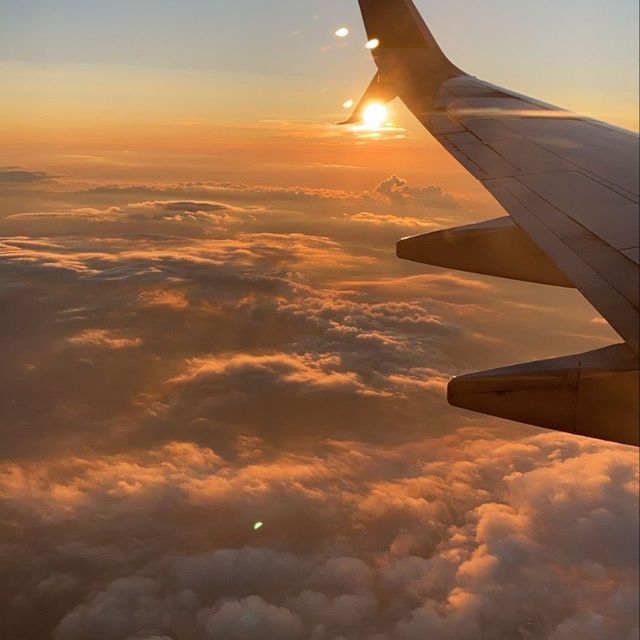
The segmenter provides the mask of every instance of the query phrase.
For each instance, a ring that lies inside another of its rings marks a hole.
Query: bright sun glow
[[[384,105],[377,103],[372,103],[366,107],[363,113],[363,122],[365,127],[369,129],[378,129],[386,120],[388,116],[388,110]]]
[[[346,37],[349,33],[349,29],[345,27],[341,27],[335,31],[335,35],[338,37],[342,38]]]
[[[369,40],[364,46],[368,49],[374,49],[378,47],[380,43],[379,40],[374,38],[374,39]]]

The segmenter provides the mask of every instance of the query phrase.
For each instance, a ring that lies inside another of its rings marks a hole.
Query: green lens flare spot
[[[253,527],[254,531],[258,531],[260,529],[264,526],[264,523],[262,522],[256,522]]]

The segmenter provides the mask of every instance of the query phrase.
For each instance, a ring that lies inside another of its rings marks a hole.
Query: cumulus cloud
[[[301,637],[302,627],[299,617],[284,607],[278,607],[267,602],[258,596],[250,596],[241,600],[229,600],[212,609],[203,609],[198,615],[206,633],[205,637],[212,638],[224,637],[230,640],[260,640],[265,637],[275,640],[295,640]]]
[[[426,207],[433,206],[449,209],[457,209],[460,205],[453,196],[445,192],[439,186],[432,186],[417,188],[409,186],[408,181],[395,175],[391,176],[378,184],[374,190],[374,194],[383,198],[395,205],[414,205]]]
[[[320,454],[280,453],[256,441],[235,443],[252,454],[231,461],[195,444],[176,442],[154,450],[87,458],[60,455],[47,463],[3,464],[0,473],[4,521],[14,523],[14,543],[0,557],[4,569],[14,566],[8,587],[23,596],[6,601],[4,620],[19,620],[19,614],[39,608],[47,613],[56,639],[109,640],[131,637],[254,639],[263,636],[289,638],[355,638],[496,637],[567,638],[576,631],[595,638],[632,637],[637,631],[637,539],[637,468],[634,450],[556,434],[540,434],[513,441],[498,431],[464,430],[442,438],[384,448],[364,444],[329,442]],[[26,526],[33,541],[28,562],[15,565],[15,557],[27,553],[20,541]],[[252,531],[256,519],[266,522],[261,531]]]

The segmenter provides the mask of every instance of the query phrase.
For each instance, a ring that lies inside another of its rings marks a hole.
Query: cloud
[[[302,627],[299,617],[286,608],[272,605],[258,596],[250,596],[241,600],[229,600],[212,609],[205,609],[198,614],[207,637],[213,639],[221,637],[231,640],[260,640],[266,637],[276,640],[295,640],[301,637]]]
[[[11,230],[7,235],[31,234],[37,226],[39,234],[74,235],[79,233],[120,235],[124,233],[188,235],[192,237],[228,236],[230,232],[285,233],[295,232],[326,237],[360,247],[360,253],[368,253],[373,246],[393,247],[398,238],[409,229],[428,228],[450,224],[452,215],[463,210],[454,198],[434,187],[409,187],[406,181],[394,176],[390,180],[399,180],[403,185],[401,204],[410,215],[398,215],[396,202],[381,193],[373,191],[351,191],[300,186],[288,187],[215,182],[198,182],[151,185],[141,184],[100,186],[87,189],[71,183],[48,192],[30,192],[19,199],[17,212],[9,210],[4,224]]]
[[[317,389],[347,389],[351,391],[366,393],[366,389],[358,384],[356,375],[352,372],[342,373],[334,370],[339,361],[335,356],[318,357],[307,354],[293,356],[284,354],[272,356],[256,356],[244,354],[219,358],[199,359],[190,362],[188,371],[171,382],[183,384],[232,375],[237,378],[237,382],[254,390],[262,384],[273,385],[295,386],[311,392]],[[238,386],[234,384],[234,389],[238,391]]]
[[[143,306],[165,306],[177,309],[186,309],[190,304],[187,295],[183,292],[179,290],[173,290],[161,288],[154,289],[152,288],[141,291],[138,299]]]
[[[0,167],[0,184],[4,184],[9,185],[14,184],[21,185],[39,182],[49,180],[54,177],[43,171],[31,171],[12,166]]]
[[[0,322],[12,360],[0,377],[9,401],[0,411],[4,425],[20,421],[37,438],[29,442],[13,429],[3,429],[6,455],[18,457],[88,443],[97,449],[134,443],[139,447],[188,435],[195,442],[228,448],[237,435],[262,436],[281,447],[296,446],[316,433],[382,442],[419,437],[425,417],[441,431],[468,421],[468,416],[445,408],[445,381],[460,371],[513,361],[513,326],[534,316],[529,305],[515,322],[513,301],[502,302],[493,283],[454,273],[406,275],[411,268],[380,249],[383,239],[367,230],[351,238],[334,210],[326,212],[321,236],[315,207],[282,218],[283,232],[263,231],[273,225],[275,213],[264,206],[252,219],[253,208],[191,198],[71,207],[88,215],[115,215],[109,226],[82,226],[78,219],[51,236],[18,235],[2,239],[2,283],[6,312]],[[193,215],[192,210],[213,209],[205,215],[232,215],[235,221],[194,236],[191,222],[158,220],[140,220],[141,227],[130,227],[130,206],[147,215]],[[221,369],[187,379],[195,362],[226,363]],[[472,328],[484,319],[489,335]],[[262,385],[245,385],[248,373]],[[303,219],[307,232],[294,231]],[[567,337],[563,334],[559,348],[566,349]],[[289,438],[295,428],[300,438]],[[78,432],[78,420],[87,425]],[[356,222],[352,226],[377,227]]]
[[[568,294],[422,267],[394,259],[393,240],[405,225],[421,226],[420,203],[434,204],[424,226],[464,214],[435,188],[415,189],[397,177],[378,192],[214,183],[91,188],[57,184],[56,190],[22,192],[8,204],[14,215],[0,244],[0,332],[3,336],[0,487],[0,636],[85,640],[228,640],[261,637],[307,640],[404,640],[414,638],[507,638],[632,637],[637,631],[637,461],[632,450],[459,412],[446,406],[444,389],[452,374],[546,355],[530,335],[550,335],[546,350],[579,350],[605,331],[590,321],[594,313]],[[62,215],[19,217],[29,211],[59,211]]]
[[[204,206],[220,204],[225,205],[232,203],[304,203],[351,202],[360,206],[378,201],[396,205],[407,205],[419,207],[431,207],[448,211],[461,210],[460,202],[455,196],[444,191],[438,186],[415,187],[409,185],[407,180],[396,175],[392,175],[380,183],[371,191],[352,191],[337,189],[311,187],[302,185],[292,186],[255,185],[237,182],[194,181],[160,185],[148,184],[123,184],[105,185],[75,192],[81,197],[88,196],[93,199],[106,196],[118,199],[124,198],[128,199],[140,196],[151,196],[148,201],[139,201],[140,206],[150,205],[162,208],[173,203],[179,208],[181,203],[187,206],[187,210],[197,207],[199,200]],[[176,196],[175,199],[159,200],[157,196]],[[335,168],[337,165],[322,165]],[[131,204],[134,208],[138,203]]]
[[[39,610],[57,640],[112,640],[130,637],[253,639],[269,629],[269,637],[326,639],[454,637],[463,640],[481,637],[568,637],[577,630],[592,638],[631,637],[637,632],[637,538],[637,465],[633,449],[548,432],[514,441],[499,431],[463,430],[447,436],[387,447],[333,441],[316,453],[282,453],[256,441],[235,443],[251,456],[232,461],[191,443],[177,442],[152,450],[86,458],[62,454],[45,463],[5,464],[0,468],[0,485],[3,521],[13,528],[11,553],[0,553],[0,563],[13,591],[23,598],[5,600],[2,619],[16,622],[25,611]],[[252,525],[258,518],[266,525],[256,533]]]
[[[226,223],[234,221],[233,212],[241,213],[242,209],[218,202],[186,201],[172,201],[150,201],[128,204],[126,208],[128,217],[134,219],[147,219],[181,221],[201,221],[221,223]]]
[[[26,212],[9,215],[6,219],[12,221],[28,221],[39,222],[48,218],[52,220],[63,221],[85,220],[96,222],[111,222],[118,221],[122,223],[132,220],[160,220],[190,222],[195,221],[220,222],[233,220],[230,212],[242,210],[225,204],[210,202],[175,201],[146,201],[127,204],[120,207],[114,206],[103,208],[87,207],[73,208],[68,211],[46,212]]]
[[[406,227],[431,228],[439,226],[435,222],[421,218],[408,217],[404,217],[391,214],[378,214],[366,212],[360,212],[349,216],[350,219],[356,222],[375,225],[390,225],[398,227]]]
[[[225,211],[231,209],[228,205],[212,202],[169,201],[160,202],[157,201],[150,204],[155,207],[167,211],[188,212],[192,213],[203,212],[212,212]],[[130,205],[133,209],[136,205]]]
[[[400,416],[420,414],[427,405],[442,403],[443,391],[452,363],[442,356],[437,340],[464,340],[465,332],[415,302],[394,302],[326,285],[327,280],[375,264],[371,257],[350,255],[334,240],[303,234],[254,234],[225,238],[194,239],[157,236],[105,237],[8,238],[4,242],[3,273],[20,287],[6,290],[12,312],[4,317],[3,330],[13,346],[12,363],[1,377],[7,396],[16,399],[1,409],[5,425],[19,419],[38,435],[37,442],[26,442],[17,432],[5,431],[6,455],[18,456],[67,447],[84,439],[97,449],[135,440],[139,446],[188,434],[198,442],[227,446],[238,434],[260,435],[288,447],[288,432],[297,425],[301,439],[312,437],[315,428],[355,438],[369,437],[368,419],[380,422],[377,438],[403,438],[418,428],[409,420],[406,428],[393,428]],[[85,420],[86,427],[79,433],[76,420]],[[424,353],[430,353],[431,366],[425,366]]]
[[[66,340],[72,345],[77,346],[100,347],[111,349],[120,349],[140,346],[141,342],[140,338],[131,338],[120,335],[116,332],[98,328],[94,329],[86,329],[77,334],[70,337]]]
[[[84,207],[62,212],[30,212],[18,213],[7,216],[6,220],[39,222],[49,219],[56,222],[66,220],[85,220],[95,222],[113,221],[118,219],[123,210],[118,207],[108,207],[104,209],[100,209],[92,207]]]
[[[454,197],[447,193],[437,186],[431,186],[420,188],[410,187],[406,180],[395,175],[392,175],[380,183],[374,190],[374,194],[383,198],[395,205],[412,205],[424,207],[438,207],[448,209],[454,209],[459,208],[459,204]]]
[[[87,278],[112,280],[119,279],[143,279],[158,280],[181,266],[197,270],[220,267],[230,260],[237,266],[259,266],[272,269],[311,266],[321,269],[328,268],[343,269],[372,263],[374,259],[364,255],[357,256],[345,254],[338,243],[328,238],[298,233],[283,234],[271,233],[239,233],[233,238],[221,238],[198,240],[148,236],[144,237],[114,237],[104,240],[77,238],[42,238],[37,241],[23,237],[0,238],[5,272],[39,272],[43,275],[63,271]]]
[[[189,193],[238,201],[256,201],[263,202],[266,200],[283,201],[344,200],[360,196],[344,190],[298,186],[287,187],[264,185],[251,185],[240,183],[196,181],[163,186],[149,185],[110,185],[91,188],[89,193],[96,194],[121,195],[131,196],[142,193],[171,194]]]

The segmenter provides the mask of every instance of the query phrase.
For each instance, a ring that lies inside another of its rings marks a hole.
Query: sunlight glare
[[[383,104],[377,103],[372,103],[366,107],[363,113],[363,123],[366,128],[371,129],[378,129],[386,120],[388,116],[388,110]]]
[[[354,106],[354,101],[351,99],[349,99],[342,104],[343,108],[348,109]]]
[[[380,43],[378,39],[374,38],[374,39],[369,40],[365,45],[366,48],[372,50],[378,47]]]
[[[342,38],[346,37],[349,33],[349,29],[345,27],[340,27],[342,28],[339,28],[335,31],[335,35],[340,38]]]

